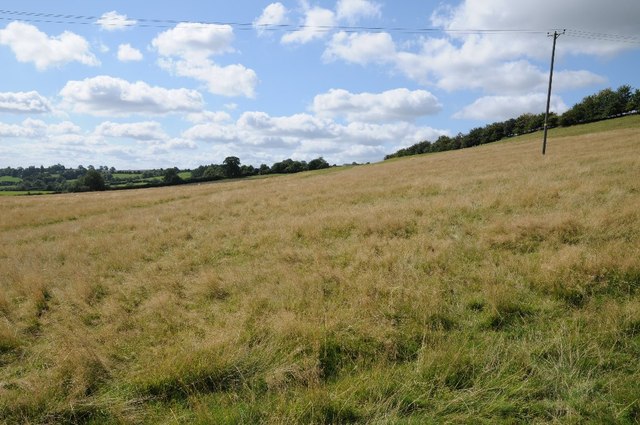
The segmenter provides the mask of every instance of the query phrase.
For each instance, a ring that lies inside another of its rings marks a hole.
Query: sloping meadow
[[[607,131],[607,123],[585,128],[585,134],[551,138],[546,157],[540,156],[540,141],[517,139],[467,150],[400,159],[372,165],[253,180],[118,192],[2,198],[0,208],[0,421],[15,423],[393,423],[458,422],[491,423],[637,423],[640,419],[640,127],[637,118],[627,118],[626,125]]]

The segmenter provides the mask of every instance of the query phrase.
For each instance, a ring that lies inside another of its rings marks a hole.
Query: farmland
[[[0,215],[0,420],[17,423],[436,423],[638,423],[640,412],[640,119],[632,117],[551,131],[546,157],[541,156],[539,133],[463,150],[394,159],[377,164],[247,180],[138,190],[2,198]]]

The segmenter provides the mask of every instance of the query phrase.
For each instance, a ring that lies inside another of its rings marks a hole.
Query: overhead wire
[[[505,29],[457,28],[443,28],[425,27],[419,28],[405,27],[328,25],[282,24],[261,24],[244,22],[224,21],[211,21],[201,20],[197,21],[168,19],[136,18],[116,19],[103,16],[83,15],[24,11],[0,9],[0,21],[11,21],[18,20],[23,22],[68,25],[88,25],[120,27],[163,28],[171,28],[179,24],[201,25],[206,28],[211,25],[230,26],[238,30],[255,30],[275,32],[290,32],[303,31],[324,32],[339,31],[350,33],[370,32],[379,33],[385,32],[392,33],[417,34],[442,33],[456,35],[546,34],[555,29],[510,28]],[[576,29],[566,29],[566,35],[573,38],[577,38],[602,41],[636,44],[640,44],[640,35],[609,34]]]

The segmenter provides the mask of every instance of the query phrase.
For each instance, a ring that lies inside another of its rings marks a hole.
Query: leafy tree
[[[234,156],[224,158],[226,159],[223,162],[224,173],[227,178],[236,178],[241,176],[240,159]]]
[[[295,173],[305,171],[309,169],[308,164],[304,161],[296,161],[289,158],[283,161],[274,163],[271,168],[271,172],[276,173]]]
[[[78,179],[75,185],[71,190],[80,191],[102,191],[106,190],[106,185],[103,177],[101,173],[94,169],[90,167],[83,176]]]
[[[209,165],[211,166],[206,167],[202,176],[209,180],[216,180],[223,179],[225,176],[225,170],[223,166],[214,164]]]
[[[256,174],[257,172],[257,170],[251,165],[242,165],[240,168],[240,172],[242,177],[251,176]]]
[[[320,169],[329,168],[330,167],[329,163],[322,157],[320,157],[310,161],[308,164],[308,169],[311,170],[316,170]]]
[[[265,164],[261,164],[259,168],[258,173],[261,175],[265,175],[270,173],[271,171],[271,170],[269,166]]]
[[[179,176],[179,170],[177,167],[173,167],[166,170],[163,177],[163,181],[165,184],[172,185],[183,183],[183,179]]]
[[[629,111],[640,111],[640,89],[636,89],[632,96],[630,98],[629,105],[627,109]]]

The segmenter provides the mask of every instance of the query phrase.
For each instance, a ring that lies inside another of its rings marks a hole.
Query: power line
[[[636,44],[640,44],[640,36],[627,35],[611,34],[583,31],[585,30],[578,30],[566,29],[566,35],[570,37],[594,40],[606,41],[615,42]]]
[[[243,22],[223,21],[208,21],[202,20],[198,21],[142,18],[129,18],[124,22],[118,19],[111,19],[98,16],[57,14],[53,13],[0,10],[0,14],[10,16],[0,16],[0,20],[20,20],[26,22],[78,25],[89,25],[135,27],[150,27],[167,28],[182,23],[208,25],[226,25],[241,29],[259,29],[269,31],[285,31],[314,30],[324,32],[337,30],[351,32],[397,32],[420,33],[441,32],[478,34],[483,33],[546,33],[548,30],[514,29],[456,29],[401,27],[390,27],[378,26],[374,27],[364,26],[284,24],[259,24]]]
[[[21,11],[0,9],[0,21],[10,21],[19,20],[24,22],[69,25],[88,25],[151,28],[171,28],[179,24],[187,24],[207,26],[212,25],[218,25],[231,26],[238,30],[256,30],[275,32],[280,31],[284,32],[307,31],[320,32],[341,31],[349,33],[369,32],[378,33],[384,32],[414,34],[442,33],[456,35],[498,35],[521,34],[546,34],[557,29],[535,29],[515,28],[507,29],[453,28],[364,26],[329,25],[259,24],[244,22],[222,21],[210,21],[202,20],[198,21],[167,19],[143,18],[128,18],[124,21],[117,19],[111,19],[100,16]],[[640,35],[609,34],[576,29],[566,29],[566,35],[573,38],[577,38],[621,43],[640,44]]]

